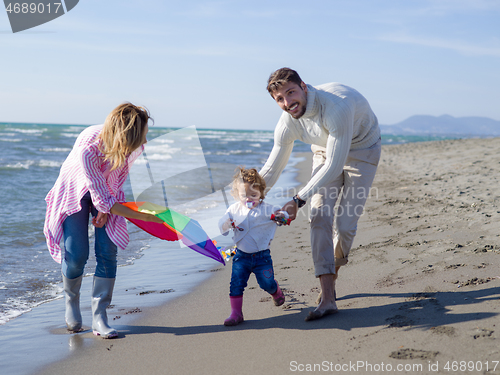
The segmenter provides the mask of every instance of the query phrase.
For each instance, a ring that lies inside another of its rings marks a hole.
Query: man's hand
[[[298,210],[298,207],[294,200],[292,200],[288,202],[282,207],[281,211],[286,211],[289,215],[289,219],[293,221],[294,219],[295,221]]]
[[[92,218],[92,224],[97,228],[102,228],[107,222],[108,216],[106,213],[98,212],[97,216]]]

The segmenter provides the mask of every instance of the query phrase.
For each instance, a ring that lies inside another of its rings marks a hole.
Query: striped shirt
[[[98,137],[104,125],[95,125],[87,128],[79,135],[72,150],[62,166],[57,181],[46,197],[47,208],[44,229],[44,233],[51,256],[56,262],[61,263],[62,259],[60,243],[63,236],[62,224],[67,217],[82,210],[80,202],[86,193],[90,192],[93,205],[100,212],[109,214],[105,228],[110,240],[123,250],[128,244],[129,240],[125,218],[110,213],[111,208],[116,202],[125,202],[125,196],[123,188],[131,166],[142,151],[142,147],[130,154],[124,165],[110,172],[109,163],[104,161],[104,154],[98,149],[101,141]]]

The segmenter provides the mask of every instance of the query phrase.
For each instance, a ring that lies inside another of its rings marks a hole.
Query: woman
[[[72,150],[62,166],[57,181],[46,197],[47,209],[44,230],[49,250],[55,261],[62,264],[62,274],[66,303],[65,319],[69,331],[78,332],[82,330],[82,318],[79,305],[80,290],[85,265],[89,255],[89,241],[88,234],[89,212],[92,216],[92,223],[95,227],[95,244],[96,268],[93,282],[92,301],[92,325],[93,333],[104,338],[118,337],[117,331],[108,326],[106,310],[111,301],[117,266],[117,247],[125,248],[129,241],[124,217],[146,221],[163,222],[154,215],[136,212],[120,204],[125,198],[123,187],[132,164],[144,149],[150,116],[147,109],[128,103],[124,103],[113,110],[108,116],[103,125],[90,126],[79,135]],[[64,238],[64,259],[61,253],[60,242]]]

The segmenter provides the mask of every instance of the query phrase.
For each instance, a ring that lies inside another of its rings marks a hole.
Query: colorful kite
[[[171,241],[181,240],[185,245],[194,250],[225,265],[224,259],[212,240],[208,236],[197,221],[178,213],[178,212],[162,206],[147,202],[127,202],[121,204],[135,211],[152,214],[163,220],[164,224],[133,219],[127,219],[140,228],[154,236],[164,240]]]

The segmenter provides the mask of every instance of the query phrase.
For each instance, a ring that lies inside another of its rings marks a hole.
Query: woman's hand
[[[119,203],[115,203],[112,207],[110,211],[113,214],[127,218],[132,219],[140,220],[150,222],[154,222],[162,224],[165,222],[156,216],[151,214],[143,213],[135,211]]]
[[[101,228],[107,223],[108,215],[108,214],[100,212],[98,212],[96,217],[93,217],[92,220],[92,224],[97,228]]]
[[[164,223],[164,221],[158,217],[154,215],[145,213],[137,213],[141,215],[141,217],[137,219],[144,221],[150,222],[154,222],[162,224]]]

